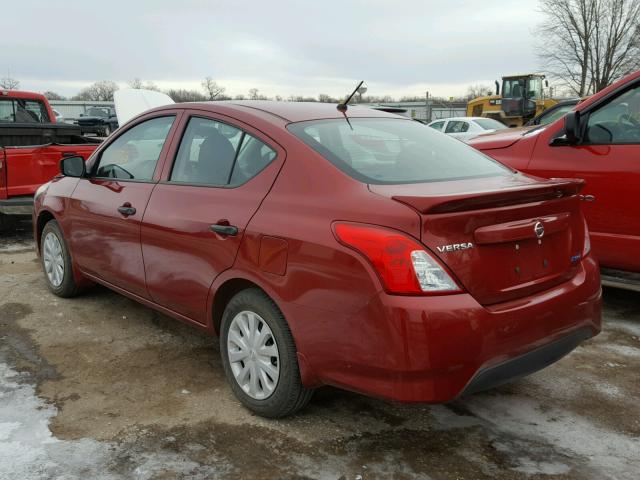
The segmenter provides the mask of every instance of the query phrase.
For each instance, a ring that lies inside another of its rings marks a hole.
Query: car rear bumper
[[[440,403],[450,401],[461,395],[492,386],[543,368],[573,350],[580,342],[597,334],[601,324],[601,292],[598,265],[590,256],[581,262],[578,273],[569,281],[534,295],[491,306],[481,306],[470,294],[424,297],[404,297],[379,293],[357,315],[342,319],[330,336],[317,338],[310,344],[297,340],[304,360],[320,384],[329,384],[370,395],[402,402]]]
[[[8,199],[0,199],[0,213],[7,215],[22,215],[27,216],[32,214],[33,210],[34,201],[32,196],[21,196],[17,197],[13,197]]]

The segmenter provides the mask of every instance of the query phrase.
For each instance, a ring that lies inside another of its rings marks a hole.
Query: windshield
[[[504,124],[496,120],[488,118],[482,119],[477,119],[473,121],[485,130],[499,130],[508,128]]]
[[[561,106],[551,112],[547,115],[544,115],[540,118],[539,125],[546,125],[553,122],[558,119],[564,116],[564,115],[576,106],[572,104],[568,105]]]
[[[503,82],[503,89],[502,98],[520,98],[524,96],[525,80],[521,78],[519,79],[505,79]]]
[[[352,178],[369,184],[400,184],[463,179],[477,177],[511,175],[511,170],[461,142],[410,120],[391,119],[349,118],[350,125],[345,119],[319,120],[290,124],[287,129]]]
[[[108,117],[109,115],[109,110],[106,108],[101,108],[93,107],[88,110],[87,115],[87,116],[102,117]]]

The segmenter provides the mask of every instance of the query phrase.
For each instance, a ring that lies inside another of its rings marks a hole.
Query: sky
[[[543,20],[537,10],[537,0],[510,2],[490,0],[395,0],[273,0],[269,1],[221,0],[44,1],[20,0],[5,3],[2,8],[2,34],[0,38],[0,78],[9,75],[19,80],[21,90],[51,91],[70,96],[97,80],[114,80],[123,87],[134,78],[153,82],[163,89],[174,88],[200,89],[203,77],[210,76],[233,97],[258,87],[260,95],[275,96],[331,94],[339,97],[353,89],[359,80],[366,80],[369,95],[416,96],[455,96],[465,94],[469,84],[491,85],[501,75],[542,70],[535,53],[534,27]]]

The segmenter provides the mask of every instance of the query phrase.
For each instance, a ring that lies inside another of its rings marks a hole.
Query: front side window
[[[503,81],[503,87],[502,98],[519,98],[523,97],[525,85],[525,79],[509,79]]]
[[[150,181],[153,177],[154,172],[163,147],[174,120],[175,116],[164,116],[145,121],[129,129],[119,136],[101,153],[95,177],[129,180]]]
[[[441,121],[433,123],[430,125],[428,125],[432,128],[441,131],[445,122]]]
[[[589,115],[586,133],[586,138],[589,143],[602,144],[640,143],[640,86],[636,86],[618,96],[605,105]]]
[[[543,80],[539,77],[533,77],[528,79],[527,83],[528,87],[527,96],[530,99],[538,99],[542,98],[542,85]]]
[[[289,124],[287,129],[349,176],[364,183],[377,184],[404,184],[492,176],[512,175],[511,170],[458,140],[439,133],[410,120],[396,119],[351,118],[348,123],[343,119],[319,120]]]
[[[185,131],[179,148],[171,175],[170,181],[195,185],[220,186],[237,186],[244,183],[256,175],[275,159],[277,153],[264,143],[253,136],[239,129],[224,123],[200,117],[192,117]]]

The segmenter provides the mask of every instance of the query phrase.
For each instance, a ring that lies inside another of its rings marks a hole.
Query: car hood
[[[475,137],[467,141],[468,144],[479,150],[485,150],[505,148],[514,144],[522,138],[527,133],[537,128],[542,132],[542,128],[538,127],[521,127],[517,128],[514,128],[499,130],[492,133],[483,134]]]
[[[175,103],[168,95],[161,92],[141,89],[124,89],[114,92],[114,99],[116,115],[121,126],[131,119],[144,112],[153,108],[169,105]]]

